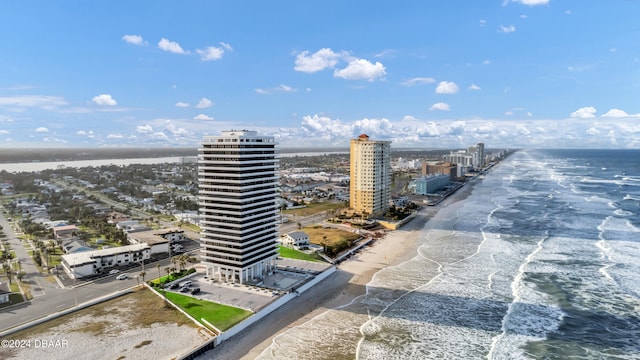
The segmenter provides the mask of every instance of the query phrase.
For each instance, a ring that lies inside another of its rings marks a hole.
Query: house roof
[[[58,231],[72,230],[76,230],[77,229],[76,225],[66,225],[62,226],[57,226],[53,227],[53,230],[57,232]]]
[[[295,232],[288,233],[287,236],[288,236],[295,240],[299,240],[301,239],[308,238],[308,236],[305,232],[301,231],[293,231]]]

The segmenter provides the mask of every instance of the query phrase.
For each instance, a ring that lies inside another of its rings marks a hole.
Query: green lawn
[[[227,306],[204,300],[197,299],[189,296],[171,292],[165,292],[165,296],[171,301],[194,318],[199,321],[203,318],[222,331],[226,331],[233,326],[252,315],[252,312],[238,308]]]
[[[283,214],[291,214],[299,216],[307,216],[319,213],[324,211],[331,210],[344,209],[346,205],[342,202],[333,202],[327,201],[320,203],[315,203],[307,204],[307,207],[303,208],[283,210]]]
[[[300,260],[319,262],[323,260],[320,260],[317,255],[310,255],[300,251],[283,246],[279,246],[279,250],[280,256],[284,258],[288,258]]]

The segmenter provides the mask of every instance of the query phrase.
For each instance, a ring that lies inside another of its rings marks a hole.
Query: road
[[[31,292],[34,296],[32,300],[0,310],[0,332],[19,325],[41,318],[45,316],[106,295],[137,285],[142,280],[137,277],[142,270],[142,266],[136,266],[120,272],[129,275],[127,280],[115,280],[116,275],[110,275],[87,282],[78,281],[73,287],[74,281],[62,277],[67,286],[62,288],[53,275],[46,275],[39,272],[29,255],[0,208],[0,224],[20,262],[23,270],[26,274],[22,282],[29,287]],[[171,265],[170,257],[156,262],[145,263],[146,280],[157,277],[157,265],[160,264],[160,275],[166,275],[164,268]],[[197,252],[197,242],[192,241],[184,248],[193,252]]]
[[[142,271],[142,266],[137,266],[125,269],[120,272],[128,275],[127,280],[115,280],[116,275],[109,275],[89,281],[76,281],[67,278],[61,273],[60,284],[64,283],[65,287],[61,287],[52,275],[44,275],[38,271],[23,245],[2,213],[0,213],[0,225],[2,225],[6,235],[21,262],[22,269],[26,274],[24,281],[29,287],[34,296],[32,300],[0,310],[0,332],[11,328],[43,317],[48,315],[109,294],[135,286],[142,280],[137,277]],[[298,222],[303,226],[324,222],[329,216],[327,211],[310,216],[297,218],[293,221],[280,226],[280,232],[285,233],[296,231]],[[157,264],[160,264],[160,276],[165,274],[164,268],[171,266],[170,257],[157,262],[145,263],[144,268],[147,280],[158,276]],[[197,241],[192,241],[185,245],[185,249],[196,256],[198,249]],[[193,236],[198,234],[194,233],[189,235]]]
[[[113,200],[101,193],[89,190],[87,188],[74,185],[62,180],[51,180],[58,185],[77,192],[78,193],[83,192],[89,195],[96,197],[100,202],[117,210],[122,211],[128,211],[131,215],[142,219],[146,219],[152,217],[150,214],[134,208],[128,204],[119,202]]]

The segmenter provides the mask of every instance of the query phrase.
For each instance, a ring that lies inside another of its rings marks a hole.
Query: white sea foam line
[[[522,299],[520,291],[520,287],[526,268],[536,255],[538,253],[542,250],[543,244],[549,237],[548,231],[545,234],[537,244],[536,248],[526,258],[519,268],[519,272],[514,278],[511,285],[513,299],[508,308],[502,322],[501,332],[498,336],[494,336],[487,358],[491,359],[498,343],[500,341],[506,336],[506,325],[512,313],[514,304],[517,302],[521,302]]]
[[[607,279],[616,285],[619,285],[611,275],[608,270],[615,262],[612,256],[612,249],[607,246],[607,241],[604,237],[604,233],[607,228],[608,223],[614,218],[611,216],[606,216],[602,221],[597,227],[599,231],[599,241],[594,245],[600,250],[601,254],[610,264],[606,264],[599,268],[599,273],[603,275]]]
[[[443,274],[443,265],[439,262],[430,258],[423,254],[420,248],[418,250],[418,255],[424,259],[432,262],[438,265],[438,269],[437,270],[438,274],[432,277],[427,283],[406,292],[387,304],[378,314],[375,318],[371,318],[360,326],[359,330],[361,337],[356,347],[356,359],[359,358],[361,347],[365,337],[365,333],[364,328],[382,316],[386,311],[390,307],[405,297],[415,292],[427,287],[432,284],[435,280],[440,278]],[[453,230],[455,226],[460,220],[459,211],[456,211],[455,221],[451,225],[451,232],[448,234],[440,238],[441,239],[455,235],[457,231]],[[448,265],[452,265],[476,255],[479,250],[477,250],[476,253],[465,258],[451,263]],[[478,248],[484,243],[484,239],[478,246]],[[373,275],[375,280],[375,278],[378,273]]]

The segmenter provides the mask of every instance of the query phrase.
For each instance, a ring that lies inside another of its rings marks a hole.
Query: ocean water
[[[414,258],[400,265],[380,270],[367,287],[367,293],[345,306],[331,310],[276,337],[272,345],[261,354],[262,359],[640,359],[640,150],[522,150],[495,166],[477,185],[469,197],[456,203],[445,203],[433,220],[426,225]]]

